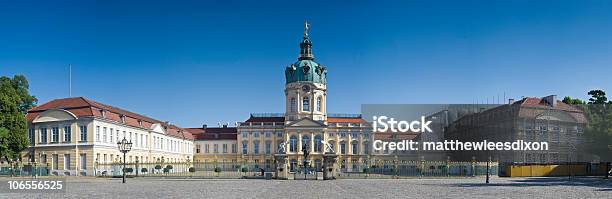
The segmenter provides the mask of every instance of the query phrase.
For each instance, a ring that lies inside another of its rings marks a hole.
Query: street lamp
[[[119,149],[122,154],[123,152],[123,181],[121,182],[125,183],[126,181],[126,153],[127,153],[131,150],[132,144],[132,142],[127,140],[124,138],[119,142],[117,144]]]

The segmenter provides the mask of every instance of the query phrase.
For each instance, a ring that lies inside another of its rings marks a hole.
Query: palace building
[[[226,126],[213,129],[207,127],[186,129],[196,136],[194,161],[203,161],[247,162],[269,170],[274,167],[274,154],[283,153],[288,155],[290,171],[295,171],[302,161],[305,146],[310,153],[310,161],[319,171],[322,167],[325,142],[330,144],[333,148],[333,152],[339,156],[340,168],[351,169],[366,161],[371,150],[370,146],[372,142],[371,127],[359,114],[327,114],[327,67],[315,61],[311,41],[308,34],[308,24],[305,24],[304,36],[300,44],[300,52],[298,60],[285,68],[285,113],[251,114],[246,121],[238,123],[236,128]],[[284,151],[278,149],[284,143],[288,143]]]
[[[285,68],[285,113],[251,114],[249,118],[243,122],[238,122],[234,128],[224,125],[217,127],[180,128],[174,125],[81,97],[52,100],[29,111],[27,117],[29,122],[31,146],[27,153],[31,162],[50,165],[52,175],[96,175],[95,164],[105,164],[122,161],[122,157],[117,147],[117,142],[124,138],[131,140],[134,144],[126,159],[127,162],[155,163],[160,162],[219,162],[233,164],[247,162],[257,168],[264,168],[270,170],[274,168],[274,154],[284,153],[288,156],[290,170],[294,172],[302,161],[304,149],[308,149],[310,160],[317,169],[321,171],[324,152],[338,154],[340,168],[351,170],[367,162],[371,149],[372,138],[370,124],[361,118],[361,114],[327,114],[327,68],[315,61],[312,49],[312,43],[308,35],[308,24],[306,24],[298,60]],[[326,144],[332,147],[333,151],[324,151]],[[285,146],[286,150],[278,150]]]
[[[182,162],[191,160],[193,155],[193,138],[192,134],[177,126],[118,108],[100,103],[83,97],[56,99],[29,110],[26,116],[28,121],[30,146],[27,152],[30,161],[42,165],[47,165],[52,175],[96,175],[95,164],[121,162],[123,158],[122,154],[117,148],[117,142],[125,138],[133,143],[132,149],[126,156],[127,162],[134,162],[138,161],[142,163],[157,162]]]

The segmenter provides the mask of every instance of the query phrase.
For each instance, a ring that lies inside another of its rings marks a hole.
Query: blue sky
[[[246,120],[251,112],[284,112],[284,67],[297,60],[304,19],[312,23],[310,34],[317,60],[328,67],[328,113],[359,113],[361,104],[376,103],[473,103],[506,94],[507,98],[555,94],[586,99],[588,89],[612,89],[612,1],[291,1],[19,1],[3,1],[0,7],[0,75],[25,74],[30,81],[31,91],[42,103],[55,98],[68,97],[68,65],[73,64],[73,96],[82,96],[187,127]]]

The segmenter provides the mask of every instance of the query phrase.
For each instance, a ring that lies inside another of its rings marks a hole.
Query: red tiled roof
[[[283,117],[251,117],[244,122],[284,122],[285,120],[285,118]]]
[[[328,117],[327,120],[328,123],[367,123],[366,121],[361,118],[350,118],[332,117]]]
[[[237,140],[237,128],[235,127],[225,127],[223,128],[187,128],[186,130],[188,131],[194,136],[195,140]]]
[[[587,123],[586,117],[583,111],[574,106],[570,105],[558,100],[554,107],[550,106],[543,98],[527,97],[512,104],[515,105],[519,105],[522,107],[527,107],[528,109],[521,108],[519,112],[519,117],[534,118],[546,111],[546,108],[553,108],[557,110],[561,110],[564,111],[570,115],[579,123]],[[543,109],[530,109],[531,108],[545,108]]]
[[[66,98],[53,100],[29,110],[26,116],[27,120],[31,122],[42,112],[51,109],[62,109],[70,112],[78,117],[95,117],[102,118],[102,111],[105,111],[105,119],[107,119],[122,122],[121,116],[125,116],[125,124],[131,126],[149,129],[153,124],[158,123],[165,127],[168,135],[181,138],[189,139],[193,140],[193,136],[190,133],[179,127],[142,115],[128,111],[112,106],[104,104],[82,97],[75,97],[73,98]],[[138,122],[141,121],[142,125]]]

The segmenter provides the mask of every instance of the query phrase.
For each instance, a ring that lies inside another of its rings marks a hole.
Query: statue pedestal
[[[276,171],[275,173],[276,179],[286,180],[289,177],[288,172],[288,158],[286,154],[275,154],[274,156],[276,164]]]
[[[337,167],[336,169],[336,163],[337,155],[334,153],[330,153],[328,152],[323,155],[324,162],[323,173],[323,179],[326,180],[330,180],[335,179]]]

